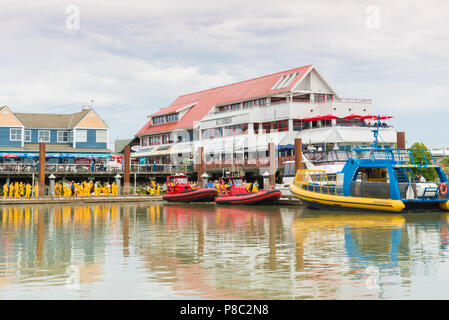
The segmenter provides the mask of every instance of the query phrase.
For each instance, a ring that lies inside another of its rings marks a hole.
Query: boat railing
[[[293,184],[302,189],[309,191],[316,192],[324,194],[337,195],[343,195],[343,187],[335,184],[330,184],[327,175],[326,171],[322,170],[298,170],[294,180]]]
[[[416,167],[434,166],[436,163],[434,158],[429,149],[401,149],[379,148],[357,148],[353,150],[356,158],[360,159],[383,160],[392,160],[395,164],[402,165],[410,165]]]

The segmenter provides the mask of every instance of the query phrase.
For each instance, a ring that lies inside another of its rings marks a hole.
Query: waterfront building
[[[39,142],[46,142],[46,155],[48,164],[75,164],[88,166],[93,162],[99,159],[106,159],[112,154],[108,147],[109,128],[91,106],[84,106],[80,112],[69,114],[57,114],[23,113],[13,112],[8,106],[2,106],[0,110],[0,162],[28,163],[37,162],[39,154]]]
[[[371,99],[349,99],[340,97],[313,65],[305,66],[215,88],[179,96],[172,104],[150,115],[148,122],[135,134],[141,143],[138,147],[134,147],[132,156],[139,159],[139,163],[186,163],[193,160],[199,148],[204,147],[204,158],[207,170],[221,170],[227,166],[246,168],[245,173],[252,167],[255,171],[262,170],[268,166],[268,143],[273,142],[276,148],[276,157],[285,160],[292,159],[295,138],[302,138],[304,152],[321,152],[346,153],[356,147],[369,147],[373,141],[373,113]],[[396,130],[382,122],[379,140],[381,146],[392,147],[396,142]]]

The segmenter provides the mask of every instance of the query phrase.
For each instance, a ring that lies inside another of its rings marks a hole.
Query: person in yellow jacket
[[[8,189],[8,184],[5,183],[3,186],[3,197],[8,197],[8,191],[9,187]]]
[[[37,197],[39,196],[39,190],[38,183],[35,184],[34,192],[34,196]]]
[[[9,188],[9,198],[12,198],[14,194],[14,184],[12,183],[10,183]]]
[[[20,182],[19,187],[19,197],[23,197],[25,194],[25,184],[22,182]]]
[[[156,186],[156,195],[160,195],[160,184],[157,183]]]
[[[14,187],[14,198],[19,198],[20,196],[20,190],[19,183],[17,182],[15,182]]]
[[[26,198],[30,198],[32,190],[32,187],[28,182],[25,187],[25,196]]]

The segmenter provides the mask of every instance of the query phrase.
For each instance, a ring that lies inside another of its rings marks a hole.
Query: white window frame
[[[83,129],[77,129],[76,132],[76,136],[75,136],[77,144],[79,142],[87,142],[87,130]]]
[[[50,130],[38,130],[38,142],[42,142],[49,143],[51,140],[51,134]],[[42,138],[41,133],[43,134],[44,133],[48,133],[48,140],[40,139]]]
[[[107,143],[108,136],[107,134],[107,130],[96,130],[96,142],[99,143]],[[102,134],[104,134],[104,137],[101,137],[101,135],[99,140],[99,133]]]
[[[25,129],[24,132],[24,142],[31,142],[32,140],[32,131],[29,129]],[[26,133],[29,132],[29,140],[26,139]]]
[[[22,141],[22,128],[10,128],[10,141]],[[18,130],[20,133],[19,134],[15,133],[13,134],[13,131],[14,130]],[[19,138],[16,137],[19,135]],[[13,136],[14,135],[14,139]]]
[[[70,135],[69,131],[65,130],[61,131],[57,131],[57,142],[60,143],[69,143],[70,141]],[[61,136],[64,137],[64,133],[66,134],[66,139],[64,140],[65,139],[60,139]]]

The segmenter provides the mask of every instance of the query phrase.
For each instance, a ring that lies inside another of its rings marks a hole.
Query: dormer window
[[[161,124],[174,122],[178,121],[178,113],[174,113],[172,114],[164,115],[160,116],[156,116],[152,118],[152,124],[155,125]]]
[[[271,90],[275,90],[279,89],[286,88],[294,81],[299,74],[299,72],[295,72],[297,73],[285,74],[281,76],[281,77],[272,88]]]

